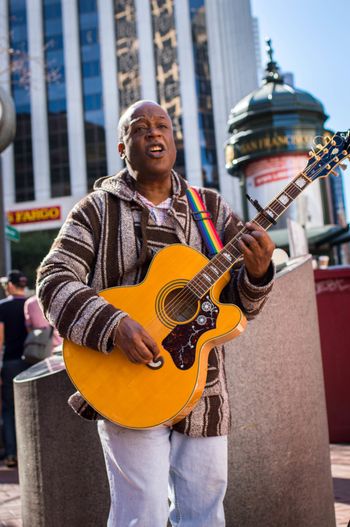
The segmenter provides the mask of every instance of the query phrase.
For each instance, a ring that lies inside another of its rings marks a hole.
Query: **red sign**
[[[7,219],[9,224],[13,225],[51,221],[61,220],[61,206],[52,206],[50,207],[45,207],[12,211],[7,211]]]
[[[279,181],[292,179],[296,174],[304,169],[308,157],[304,155],[276,156],[262,159],[250,162],[247,166],[245,172],[246,177],[248,178],[252,177],[254,182],[254,187],[274,183]]]

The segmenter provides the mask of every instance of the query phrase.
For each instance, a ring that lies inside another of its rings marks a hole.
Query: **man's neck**
[[[138,192],[148,200],[154,204],[157,205],[165,200],[172,195],[172,186],[171,173],[169,175],[161,179],[146,178],[142,178],[138,177],[136,181],[136,188]]]

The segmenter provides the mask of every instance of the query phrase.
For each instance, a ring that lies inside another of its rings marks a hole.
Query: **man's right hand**
[[[131,362],[136,363],[142,363],[146,364],[152,361],[155,361],[160,353],[156,343],[153,339],[138,322],[129,317],[124,317],[120,322],[114,334],[114,344],[120,348]]]

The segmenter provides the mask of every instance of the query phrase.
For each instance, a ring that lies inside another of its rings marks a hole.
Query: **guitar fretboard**
[[[250,231],[244,226],[231,241],[229,241],[219,253],[215,255],[201,271],[186,285],[186,289],[190,290],[191,294],[199,300],[205,295],[219,278],[225,273],[242,257],[242,253],[238,246],[238,243],[242,235]],[[280,217],[291,204],[312,181],[307,175],[301,172],[272,200],[268,206],[256,215],[252,221],[263,227],[264,230],[268,230],[274,222],[268,218],[272,218],[275,222]]]

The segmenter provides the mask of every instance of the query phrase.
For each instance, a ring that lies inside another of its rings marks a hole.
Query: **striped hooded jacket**
[[[61,336],[76,343],[106,353],[112,350],[112,335],[116,325],[127,314],[108,303],[96,293],[103,289],[120,285],[132,285],[142,282],[154,252],[171,243],[187,244],[207,255],[207,250],[191,213],[185,192],[188,183],[173,171],[172,178],[173,197],[168,220],[160,227],[154,223],[148,209],[138,197],[134,180],[125,169],[116,175],[98,180],[93,191],[79,202],[72,210],[42,264],[38,274],[37,293],[45,314],[52,325],[56,326]],[[180,432],[193,437],[223,435],[229,432],[230,418],[224,361],[225,347],[221,346],[210,351],[206,386],[201,399],[191,413],[173,427]],[[266,301],[273,284],[274,270],[272,264],[263,285],[257,286],[250,283],[244,266],[232,273],[232,279],[223,291],[221,300],[238,305],[249,320],[257,315]],[[242,228],[237,226],[240,222],[219,194],[213,190],[202,188],[198,191],[205,205],[212,215],[213,222],[224,245]],[[88,419],[98,419],[98,415],[77,391],[69,400],[69,404],[80,415]]]

